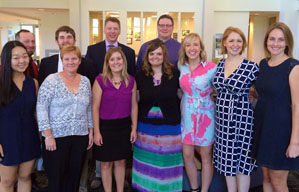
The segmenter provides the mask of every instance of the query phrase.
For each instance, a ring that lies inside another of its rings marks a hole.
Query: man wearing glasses
[[[165,14],[165,15],[160,16],[157,22],[158,34],[158,38],[156,39],[159,39],[164,42],[165,45],[168,51],[168,56],[170,63],[171,63],[176,66],[178,61],[179,51],[180,47],[180,43],[172,38],[171,37],[173,31],[173,27],[174,23],[173,18],[169,15]],[[137,69],[140,70],[142,65],[142,61],[146,51],[147,45],[148,47],[149,42],[145,42],[141,47],[138,55],[137,62]]]

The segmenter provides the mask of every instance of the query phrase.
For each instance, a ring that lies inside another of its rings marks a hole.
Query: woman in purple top
[[[125,175],[125,161],[131,154],[131,143],[134,143],[136,139],[137,119],[137,106],[136,85],[134,77],[128,75],[126,57],[119,47],[109,49],[105,57],[103,73],[98,76],[97,77],[93,87],[93,99],[92,112],[94,127],[94,142],[96,145],[94,146],[93,155],[94,159],[100,161],[103,186],[105,191],[112,191],[112,168],[114,164],[114,174],[116,182],[117,191],[119,192],[123,191]]]

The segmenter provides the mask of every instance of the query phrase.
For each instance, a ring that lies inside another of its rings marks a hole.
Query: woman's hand
[[[295,158],[299,156],[299,144],[289,144],[289,145],[286,152],[286,156],[289,158]]]
[[[89,141],[87,149],[88,151],[93,145],[93,129],[89,129]]]
[[[55,151],[56,149],[56,142],[54,137],[52,136],[50,137],[46,137],[45,142],[46,150],[51,151]]]
[[[130,139],[131,143],[134,143],[136,141],[137,137],[137,135],[136,130],[132,130],[131,132]]]
[[[1,162],[2,158],[3,156],[4,158],[4,153],[1,143],[0,145],[0,156],[1,154],[0,159]]]
[[[99,146],[103,145],[103,141],[102,137],[100,133],[95,133],[94,136],[94,143]]]

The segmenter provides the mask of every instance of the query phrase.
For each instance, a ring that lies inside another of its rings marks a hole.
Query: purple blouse
[[[99,111],[101,120],[102,119],[108,120],[115,119],[124,118],[129,116],[131,115],[132,103],[132,88],[133,90],[135,80],[134,77],[129,75],[129,83],[127,87],[124,81],[123,81],[120,86],[117,90],[108,78],[105,85],[102,75],[97,75],[96,79],[100,86],[102,90],[102,94],[100,107]]]

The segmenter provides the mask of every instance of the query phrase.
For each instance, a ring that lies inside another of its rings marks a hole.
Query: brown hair
[[[66,46],[65,46],[61,49],[60,54],[62,60],[64,56],[64,55],[68,53],[74,52],[78,57],[81,61],[81,53],[80,49],[76,46],[72,45],[68,45]]]
[[[289,27],[285,24],[281,22],[279,22],[271,25],[268,29],[265,35],[264,42],[264,51],[267,57],[271,55],[268,49],[267,48],[267,41],[270,33],[275,29],[279,29],[283,32],[285,41],[286,43],[286,47],[284,51],[284,53],[290,57],[293,57],[293,50],[294,42],[292,33]]]
[[[159,21],[162,19],[167,19],[171,20],[172,26],[174,23],[173,19],[170,15],[166,14],[163,14],[165,15],[161,15],[158,20],[157,23],[157,25],[159,25]]]
[[[105,27],[106,25],[109,21],[112,22],[117,23],[120,29],[120,23],[119,19],[118,19],[115,17],[109,17],[105,19]]]
[[[173,76],[172,70],[173,66],[169,61],[168,57],[168,53],[166,47],[162,41],[157,39],[154,40],[150,41],[150,42],[146,50],[146,53],[143,60],[142,69],[146,76],[154,75],[151,65],[148,59],[148,56],[150,52],[154,51],[160,47],[161,47],[163,55],[162,72],[163,75],[167,75],[170,80]]]
[[[72,35],[74,39],[75,40],[76,40],[76,36],[75,32],[71,27],[67,26],[62,26],[58,28],[55,33],[55,38],[57,42],[58,40],[59,34],[60,32],[64,32],[72,34]]]
[[[221,40],[221,54],[227,54],[227,50],[225,46],[224,45],[224,44],[228,37],[232,32],[238,33],[240,36],[243,42],[242,49],[240,53],[240,55],[243,53],[247,45],[246,39],[244,34],[239,28],[233,27],[229,26],[231,27],[226,28],[226,30],[225,30]]]
[[[110,47],[105,56],[103,70],[102,76],[104,81],[104,83],[105,85],[108,77],[111,80],[113,76],[112,72],[109,66],[109,61],[111,57],[115,52],[119,52],[120,53],[123,60],[123,68],[121,74],[121,78],[125,81],[126,87],[128,86],[129,82],[129,76],[127,72],[127,62],[126,57],[121,48],[122,47],[112,47],[111,49]]]
[[[190,42],[197,40],[195,39],[199,39],[200,45],[200,60],[203,62],[207,61],[207,55],[205,50],[204,45],[200,37],[197,33],[191,33],[186,36],[185,37],[182,41],[181,46],[179,53],[179,64],[184,65],[188,60],[188,58],[185,52],[185,48],[187,43],[192,43]]]

